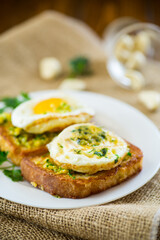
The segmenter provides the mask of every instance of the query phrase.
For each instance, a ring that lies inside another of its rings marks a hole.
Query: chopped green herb
[[[74,152],[78,154],[81,154],[81,150],[74,149]]]
[[[102,157],[106,156],[108,149],[106,148],[104,148],[99,151],[95,151],[94,154],[100,157]]]
[[[81,138],[83,139],[78,138],[77,141],[78,144],[81,145],[86,145],[86,139]]]
[[[60,104],[61,105],[56,108],[56,112],[63,113],[67,112],[71,112],[72,111],[72,107],[68,104],[64,102],[63,102]]]
[[[70,170],[69,169],[68,174],[72,179],[75,179],[76,177],[72,175],[72,170]]]
[[[28,149],[34,146],[35,147],[39,147],[43,145],[45,145],[51,141],[58,133],[51,132],[47,132],[42,134],[34,134],[25,132],[23,129],[16,127],[13,126],[10,119],[9,121],[8,119],[7,126],[6,124],[8,134],[11,136],[16,145],[20,145],[23,146]],[[5,115],[4,114],[5,113],[0,114],[0,118],[4,116],[1,116],[1,115]],[[3,122],[2,123],[3,125]]]
[[[95,137],[96,138],[94,138],[96,142],[100,142],[100,139]]]
[[[94,149],[91,150],[87,153],[90,153],[96,150]]]
[[[44,157],[48,156],[49,153],[48,152],[42,155]]]
[[[47,167],[48,168],[50,166],[54,166],[54,164],[50,162],[50,159],[46,159]]]
[[[62,198],[58,195],[52,195],[57,198]]]
[[[102,157],[102,153],[97,151],[95,151],[94,154],[98,156]]]
[[[105,156],[108,150],[107,148],[103,148],[102,150],[101,148],[101,151],[103,155],[104,156]]]
[[[114,162],[117,163],[118,161],[117,157]]]
[[[131,152],[128,152],[127,154],[128,156],[132,156]]]
[[[57,144],[60,146],[58,147],[63,148],[63,146],[59,143]]]
[[[79,128],[77,130],[81,135],[82,130],[83,129]]]
[[[83,125],[81,126],[76,129],[72,130],[73,134],[74,133],[73,137],[76,142],[80,145],[91,145],[91,144],[96,146],[100,144],[105,138],[106,140],[105,132],[101,130],[103,129],[97,127],[95,128],[90,128],[87,126]]]
[[[117,158],[116,158],[114,162],[117,163],[119,158],[119,155],[117,154],[115,154]]]
[[[106,137],[105,132],[100,133],[99,135],[102,139],[106,139]]]

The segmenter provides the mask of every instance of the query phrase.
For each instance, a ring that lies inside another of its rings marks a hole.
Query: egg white
[[[49,97],[45,96],[33,99],[32,99],[21,104],[15,109],[13,110],[11,118],[12,124],[17,127],[21,128],[30,133],[42,133],[48,131],[61,130],[66,127],[72,124],[82,122],[86,122],[90,120],[94,115],[94,111],[88,107],[83,105],[75,100],[69,97],[62,94],[52,94],[54,95],[49,95]],[[54,112],[49,112],[45,114],[35,114],[33,110],[36,105],[40,102],[44,100],[50,99],[51,98],[61,98],[67,101],[72,106],[76,107],[76,109],[69,112],[62,113]]]
[[[77,142],[72,140],[72,132],[80,126],[84,126],[91,127],[95,125],[88,123],[86,124],[77,124],[70,126],[65,129],[51,142],[47,146],[51,157],[55,163],[61,166],[66,169],[71,169],[75,171],[85,173],[92,174],[99,171],[104,170],[108,170],[120,164],[125,156],[129,150],[128,145],[122,138],[107,130],[102,129],[108,136],[107,140],[103,140],[97,147],[93,147],[92,144],[85,149],[85,146],[80,146]],[[99,149],[107,148],[107,157],[100,157],[94,154],[95,150],[90,154],[89,152],[94,148]],[[77,151],[82,151],[81,154],[77,154]],[[111,139],[115,139],[116,143],[111,141]],[[118,155],[118,161],[116,160]]]

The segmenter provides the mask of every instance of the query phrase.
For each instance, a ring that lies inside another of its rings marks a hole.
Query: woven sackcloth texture
[[[0,40],[0,81],[1,97],[7,95],[15,95],[22,91],[31,91],[57,88],[63,78],[67,75],[69,59],[78,55],[83,55],[88,56],[91,60],[94,74],[85,77],[88,90],[106,94],[124,101],[144,111],[137,103],[137,95],[133,92],[129,92],[118,87],[107,75],[105,64],[106,60],[101,43],[100,39],[84,24],[60,14],[53,12],[46,12],[16,27],[1,35]],[[54,210],[40,209],[19,204],[0,198],[0,239],[94,239],[106,239],[113,240],[117,239],[128,240],[153,240],[158,239],[157,233],[160,220],[160,214],[158,211],[160,208],[160,172],[158,172],[153,179],[140,189],[133,193],[117,201],[104,205],[78,209],[70,210]],[[50,82],[46,82],[40,79],[38,75],[38,66],[39,60],[46,56],[53,56],[59,58],[66,73],[57,80]],[[151,118],[158,127],[160,127],[160,111],[155,114],[144,112]]]
[[[25,240],[29,239],[32,240],[36,240],[34,239],[41,240],[45,240],[43,239],[51,240],[55,239],[62,240],[81,240],[81,238],[77,238],[73,236],[73,237],[69,235],[68,236],[63,234],[64,233],[60,233],[46,229],[41,226],[37,226],[36,224],[29,223],[22,219],[19,219],[12,216],[8,216],[0,213],[0,239],[3,240],[21,240],[19,239]]]

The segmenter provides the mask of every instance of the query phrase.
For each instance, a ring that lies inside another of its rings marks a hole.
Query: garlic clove
[[[135,36],[135,49],[140,51],[144,53],[145,54],[148,52],[151,46],[151,42],[150,37],[148,33],[144,31],[143,31],[139,33]]]
[[[127,67],[125,68],[134,69],[139,69],[144,66],[146,62],[146,58],[144,54],[143,53],[139,51],[134,51],[136,52],[131,53],[125,65]]]
[[[160,105],[160,95],[157,91],[147,90],[145,91],[143,91],[139,93],[138,98],[139,102],[143,104],[148,110],[153,111],[157,110]]]
[[[116,48],[115,54],[117,58],[120,62],[124,63],[129,59],[131,52],[127,50],[123,49]]]
[[[68,79],[63,80],[59,87],[60,89],[67,90],[85,90],[86,88],[86,82],[84,80],[72,78],[68,78]]]
[[[40,61],[39,68],[39,73],[41,78],[45,80],[51,80],[58,76],[62,71],[62,67],[60,61],[58,59],[51,57],[46,57],[48,58],[44,58]]]
[[[130,85],[131,89],[135,90],[139,90],[143,88],[145,84],[145,80],[143,74],[138,71],[130,69],[128,69],[127,71],[126,69],[125,77],[130,80]]]
[[[117,42],[115,49],[115,54],[118,60],[122,62],[126,62],[130,55],[132,50],[134,49],[134,42],[133,37],[132,37],[128,35],[123,35]]]
[[[126,49],[130,51],[132,51],[134,47],[134,40],[132,36],[128,35],[125,35],[121,36],[122,37],[118,40],[117,44],[117,48],[118,47],[122,49]]]

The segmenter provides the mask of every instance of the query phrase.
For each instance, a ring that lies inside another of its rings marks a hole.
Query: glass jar
[[[118,23],[117,19],[116,22],[111,24],[105,34],[104,39],[104,47],[106,52],[107,58],[107,62],[106,66],[109,74],[114,81],[124,88],[138,90],[145,86],[149,86],[150,88],[158,86],[160,86],[160,28],[154,24],[137,22],[137,20],[130,18],[122,18]]]

